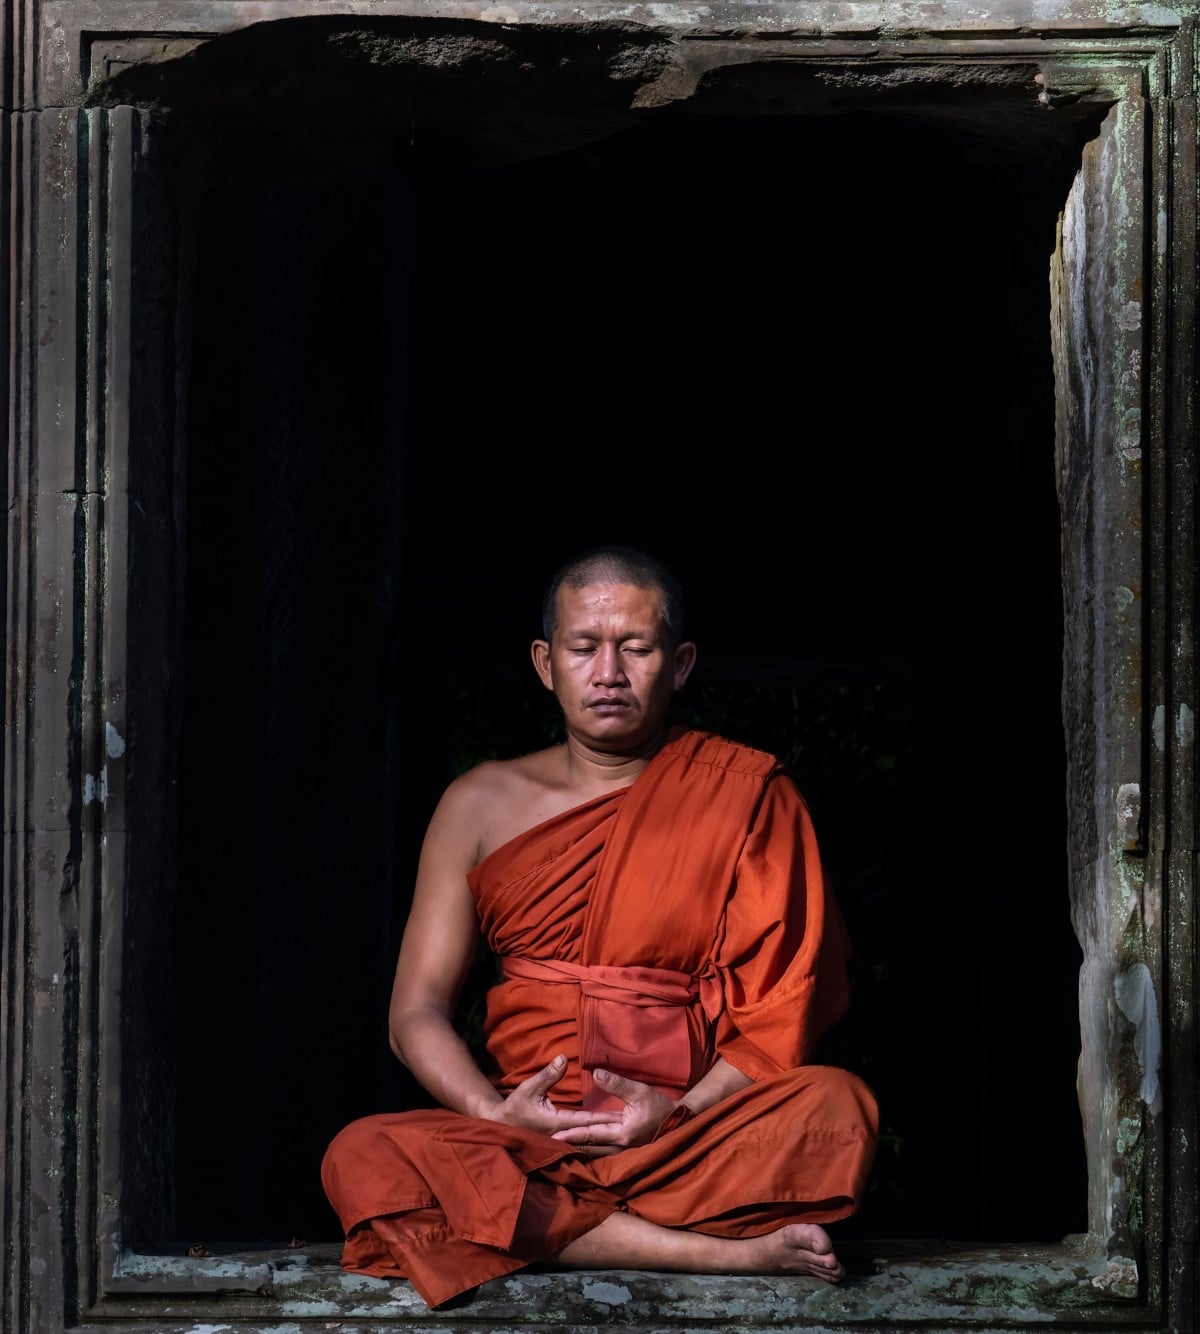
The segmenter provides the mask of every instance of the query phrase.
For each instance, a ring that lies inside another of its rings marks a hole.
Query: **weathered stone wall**
[[[1066,205],[1050,274],[1066,627],[1063,691],[1072,919],[1082,948],[1080,1092],[1089,1162],[1089,1233],[1059,1247],[947,1251],[938,1243],[858,1248],[851,1283],[832,1293],[771,1281],[528,1278],[484,1295],[470,1315],[499,1330],[534,1320],[556,1328],[722,1324],[782,1327],[1108,1327],[1191,1329],[1196,1323],[1193,622],[1195,146],[1193,14],[1155,6],[820,4],[543,7],[217,0],[168,4],[7,1],[4,34],[7,356],[5,851],[3,912],[4,1328],[23,1334],[74,1328],[280,1328],[305,1318],[352,1327],[429,1328],[468,1312],[428,1318],[399,1286],[342,1280],[330,1254],[188,1259],[155,1251],[172,1224],[173,1053],[195,1017],[171,1013],[169,900],[176,813],[172,784],[180,722],[188,341],[189,202],[230,163],[252,171],[258,154],[301,175],[387,160],[419,166],[509,162],[590,142],[665,106],[712,114],[839,114],[871,106],[957,125],[964,136],[1012,137],[1036,169],[1061,174]]]

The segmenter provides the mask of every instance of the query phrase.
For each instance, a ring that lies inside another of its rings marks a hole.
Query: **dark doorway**
[[[597,539],[627,540],[666,555],[688,585],[701,665],[681,705],[694,720],[786,754],[806,792],[857,947],[855,1006],[822,1055],[861,1071],[881,1097],[885,1133],[871,1196],[846,1232],[1050,1241],[1086,1227],[1086,1177],[1075,1085],[1078,949],[1068,919],[1061,684],[1061,599],[1047,275],[1063,179],[937,126],[865,113],[832,117],[709,117],[669,114],[561,156],[440,176],[225,182],[201,206],[189,403],[185,680],[177,910],[179,1236],[315,1240],[337,1232],[316,1175],[324,1145],[350,1118],[422,1100],[387,1051],[384,1010],[420,834],[441,788],[466,762],[539,744],[553,725],[526,659],[543,581],[560,555]]]

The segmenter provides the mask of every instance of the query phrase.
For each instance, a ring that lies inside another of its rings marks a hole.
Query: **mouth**
[[[631,702],[615,697],[605,697],[588,703],[586,707],[591,711],[603,714],[614,714],[629,711],[632,707]]]

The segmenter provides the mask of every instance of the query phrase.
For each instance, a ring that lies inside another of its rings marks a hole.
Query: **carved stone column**
[[[170,932],[160,909],[172,860],[169,785],[164,759],[171,747],[175,620],[171,600],[177,512],[174,457],[174,222],[164,206],[150,122],[139,112],[18,105],[6,118],[11,268],[6,391],[9,409],[6,660],[4,927],[4,1187],[7,1229],[4,1324],[13,1331],[63,1329],[90,1300],[98,1231],[112,1239],[130,1191],[143,1203],[135,1213],[148,1235],[164,1235],[171,1208],[170,1013],[165,1007]]]

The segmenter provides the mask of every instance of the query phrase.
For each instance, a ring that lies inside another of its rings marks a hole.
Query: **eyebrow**
[[[568,627],[559,627],[563,638],[589,640],[598,640],[606,637],[591,630],[577,629],[572,629]],[[654,630],[636,630],[619,635],[621,641],[641,639],[642,640],[652,640],[656,637]]]

